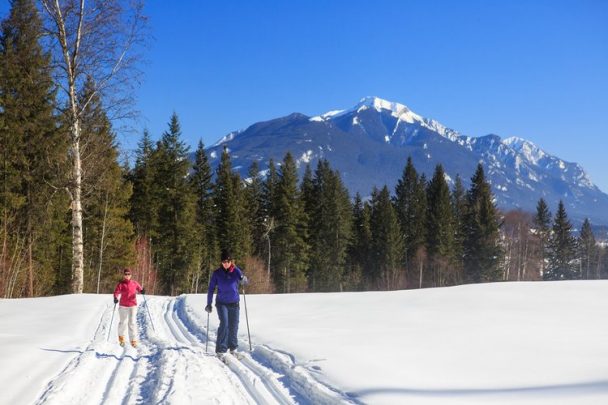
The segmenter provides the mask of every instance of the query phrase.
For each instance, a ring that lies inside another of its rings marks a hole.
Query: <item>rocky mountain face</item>
[[[608,225],[608,196],[595,186],[579,164],[564,161],[545,152],[535,144],[520,138],[503,139],[495,134],[478,137],[465,136],[433,120],[421,117],[403,105],[369,96],[350,109],[335,111],[312,117],[297,113],[268,121],[255,123],[244,130],[231,133],[206,150],[214,167],[218,164],[223,148],[227,147],[231,155],[233,166],[245,178],[252,161],[257,160],[262,171],[266,169],[270,158],[279,164],[288,150],[296,158],[301,175],[308,162],[314,171],[319,158],[326,158],[334,169],[339,171],[352,196],[358,191],[364,197],[370,195],[374,186],[381,187],[387,184],[392,191],[402,174],[407,158],[411,156],[416,169],[430,178],[437,164],[443,164],[449,185],[459,175],[467,188],[478,162],[482,162],[496,198],[497,205],[504,210],[519,208],[533,213],[539,198],[543,197],[554,212],[560,199],[564,201],[569,217],[577,224],[587,217],[596,225]]]

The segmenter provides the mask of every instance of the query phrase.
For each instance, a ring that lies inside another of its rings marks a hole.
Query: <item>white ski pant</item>
[[[119,313],[118,336],[126,336],[127,324],[129,329],[129,334],[130,340],[137,340],[137,326],[136,322],[137,306],[127,307],[119,306]]]

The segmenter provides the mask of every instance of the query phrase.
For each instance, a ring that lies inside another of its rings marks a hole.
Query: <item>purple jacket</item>
[[[212,275],[209,285],[207,301],[208,306],[212,303],[213,295],[216,285],[218,290],[216,300],[216,304],[224,304],[239,303],[239,295],[238,291],[239,281],[244,277],[241,269],[233,265],[232,265],[226,270],[222,267],[215,270]]]

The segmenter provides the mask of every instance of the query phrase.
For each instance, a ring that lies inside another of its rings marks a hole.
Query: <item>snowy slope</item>
[[[204,296],[148,297],[150,319],[142,304],[137,315],[143,343],[136,349],[124,349],[115,344],[116,316],[109,332],[113,306],[109,295],[73,295],[21,300],[0,300],[0,404],[98,404],[102,403],[225,404],[267,403],[294,404],[345,403],[394,404],[608,404],[608,323],[608,281],[580,281],[572,282],[507,283],[389,292],[274,295],[246,296],[253,349],[249,354],[244,304],[241,308],[240,349],[246,352],[243,360],[229,359],[227,366],[213,356],[217,314],[210,316],[210,343],[206,354],[206,332],[207,314],[203,312]]]

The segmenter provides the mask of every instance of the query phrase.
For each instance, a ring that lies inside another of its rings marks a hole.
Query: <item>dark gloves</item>
[[[117,299],[119,298],[115,297],[113,298],[114,304],[117,304],[119,300]]]
[[[142,293],[140,294],[145,294],[145,288],[142,288],[140,292]]]
[[[212,312],[212,308],[211,304],[210,304],[206,306],[205,309],[206,312],[210,313]]]
[[[245,286],[249,284],[249,280],[248,280],[247,276],[243,275],[241,279],[240,280],[240,284]]]

